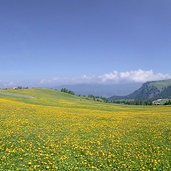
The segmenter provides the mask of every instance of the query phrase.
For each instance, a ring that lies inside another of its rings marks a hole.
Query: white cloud
[[[167,79],[171,79],[171,75],[170,74],[156,73],[151,70],[143,70],[139,69],[137,70],[127,71],[123,72],[115,71],[101,75],[97,76],[93,75],[82,75],[84,76],[69,78],[71,77],[56,77],[49,79],[44,79],[40,81],[40,83],[41,85],[46,84],[70,84],[89,83],[102,83],[104,84],[113,83],[130,82],[137,82],[142,83],[147,81],[162,80]]]
[[[90,84],[88,83],[94,84],[98,83],[99,84],[117,84],[121,83],[132,82],[143,83],[147,81],[153,81],[158,80],[171,79],[171,74],[156,73],[151,70],[145,70],[137,69],[139,70],[125,71],[121,72],[117,71],[114,71],[110,73],[106,73],[101,75],[84,75],[76,77],[54,77],[47,79],[43,79],[39,81],[38,80],[32,81],[26,80],[28,81],[10,80],[5,80],[7,81],[0,80],[0,87],[13,87],[21,85],[24,86],[42,86],[40,87],[47,86],[54,86],[68,84],[80,84],[85,83]]]
[[[101,78],[103,82],[114,81],[112,82],[125,81],[140,82],[152,81],[156,80],[169,79],[171,78],[171,75],[167,74],[157,73],[155,73],[151,70],[147,70],[147,71],[139,69],[140,70],[136,70],[123,72],[114,71],[108,74],[105,74],[99,77]]]

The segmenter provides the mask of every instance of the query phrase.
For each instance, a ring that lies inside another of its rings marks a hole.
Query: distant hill
[[[171,98],[171,79],[167,80],[153,81],[144,83],[139,89],[130,94],[126,96],[113,96],[108,99],[112,101],[119,100],[131,100],[140,101],[153,100],[161,98]]]

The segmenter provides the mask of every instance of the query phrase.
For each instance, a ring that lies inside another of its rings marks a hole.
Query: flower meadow
[[[149,107],[139,106],[129,106],[99,103],[84,99],[67,95],[50,90],[48,94],[51,94],[47,97],[48,90],[28,90],[20,93],[36,97],[34,98],[24,99],[17,97],[0,97],[0,170],[4,171],[7,170],[27,170],[31,171],[54,170],[72,170],[95,171],[132,170],[153,171],[151,170],[169,171],[171,167],[171,106],[153,106]]]

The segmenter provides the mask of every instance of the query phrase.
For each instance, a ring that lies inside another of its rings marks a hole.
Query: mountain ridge
[[[128,95],[124,96],[113,96],[109,98],[110,101],[123,100],[143,101],[150,100],[155,100],[161,98],[171,98],[171,79],[166,79],[168,80],[151,81],[149,81],[143,84],[140,88],[136,90],[132,93]]]

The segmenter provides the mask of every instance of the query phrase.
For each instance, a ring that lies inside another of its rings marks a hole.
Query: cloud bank
[[[140,70],[136,70],[123,72],[114,71],[110,73],[106,74],[103,75],[98,78],[101,78],[102,82],[106,82],[111,81],[116,82],[125,81],[138,82],[143,83],[143,82],[159,80],[170,79],[171,77],[171,75],[167,74],[157,73],[155,73],[151,70],[147,71],[139,69]]]
[[[137,69],[139,70],[125,71],[123,72],[115,71],[101,75],[98,76],[94,75],[84,75],[80,77],[69,78],[67,77],[56,77],[49,79],[44,79],[40,81],[40,83],[41,85],[46,84],[75,84],[88,83],[109,84],[116,84],[120,83],[129,82],[143,83],[149,81],[162,80],[167,79],[171,79],[171,74],[156,73],[151,70],[145,70]]]
[[[139,70],[126,71],[122,72],[116,71],[110,72],[112,73],[107,73],[100,75],[85,75],[78,77],[54,77],[46,79],[43,79],[35,81],[28,80],[22,81],[10,80],[6,81],[0,80],[0,86],[1,88],[10,87],[20,86],[39,87],[54,87],[59,85],[72,84],[112,84],[131,83],[143,83],[149,81],[162,80],[167,79],[171,79],[171,74],[156,73],[151,70],[145,70],[137,69]]]

